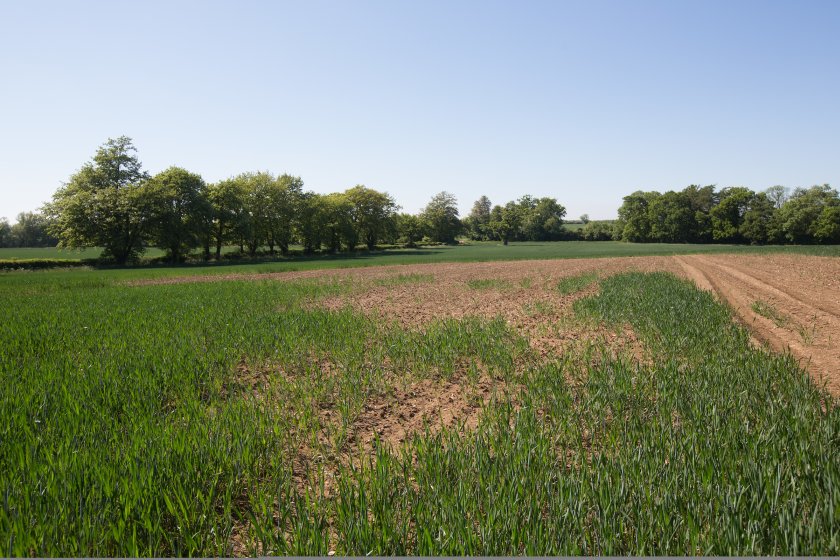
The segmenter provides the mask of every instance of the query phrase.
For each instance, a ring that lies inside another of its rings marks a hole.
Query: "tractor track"
[[[768,344],[777,351],[789,352],[807,369],[818,384],[823,385],[833,394],[840,395],[840,314],[837,309],[837,293],[814,282],[813,292],[796,292],[784,286],[785,276],[770,282],[766,280],[766,275],[740,264],[730,264],[731,257],[692,256],[674,257],[685,273],[702,289],[713,291],[720,299],[729,302],[739,321],[747,327],[755,338]],[[775,318],[757,312],[754,307],[757,301],[775,310]],[[820,300],[814,294],[821,295]]]

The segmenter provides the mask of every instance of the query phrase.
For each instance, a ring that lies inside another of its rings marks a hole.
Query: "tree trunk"
[[[216,252],[215,257],[217,261],[221,259],[221,252],[223,241],[223,231],[224,233],[223,224],[220,218],[218,225],[216,229],[215,239],[216,243]]]
[[[127,263],[128,255],[128,251],[121,250],[113,251],[112,249],[111,253],[114,258],[117,265],[121,266],[125,266]]]

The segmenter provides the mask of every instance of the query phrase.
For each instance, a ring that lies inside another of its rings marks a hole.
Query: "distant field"
[[[50,248],[0,248],[0,260],[44,259],[55,259],[78,260],[100,257],[101,248],[89,248],[77,250]]]
[[[762,246],[699,244],[639,244],[607,241],[603,242],[563,241],[559,242],[523,242],[511,243],[507,246],[497,242],[475,242],[468,245],[424,247],[413,249],[394,249],[372,252],[361,251],[353,254],[321,255],[309,257],[298,256],[267,261],[227,261],[175,266],[162,265],[144,266],[119,270],[111,268],[104,277],[123,278],[137,278],[202,274],[255,273],[391,265],[451,262],[473,262],[511,260],[528,260],[671,255],[717,253],[750,254],[805,254],[821,256],[840,256],[840,246]],[[0,259],[51,258],[86,258],[98,256],[100,249],[89,249],[82,252],[53,249],[0,249]],[[145,254],[150,257],[163,255],[160,250],[152,249]],[[77,270],[65,272],[69,274],[83,274]],[[236,251],[235,246],[226,251]]]
[[[370,253],[362,252],[351,255],[344,254],[309,257],[296,257],[271,262],[251,263],[230,263],[173,267],[140,268],[113,272],[118,277],[154,277],[202,274],[263,273],[338,268],[450,262],[474,262],[516,260],[566,259],[635,256],[657,256],[681,254],[714,253],[734,253],[753,254],[776,253],[807,254],[826,256],[840,256],[840,246],[778,246],[764,247],[721,245],[655,244],[634,244],[618,242],[594,242],[571,241],[567,242],[532,242],[510,243],[507,247],[497,242],[484,242],[463,246],[422,247],[417,249],[395,249]]]

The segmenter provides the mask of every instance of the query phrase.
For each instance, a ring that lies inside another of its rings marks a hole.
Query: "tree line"
[[[303,253],[352,251],[361,246],[371,250],[380,244],[401,243],[411,247],[419,242],[453,243],[464,232],[475,239],[522,240],[550,240],[562,238],[564,209],[555,199],[525,196],[504,206],[492,206],[486,196],[478,200],[470,216],[461,221],[455,196],[447,192],[437,193],[418,215],[399,213],[400,208],[388,193],[359,185],[340,193],[323,195],[304,190],[301,178],[285,174],[276,176],[268,172],[248,172],[209,185],[198,174],[174,166],[153,176],[143,170],[130,137],[110,138],[82,168],[44,206],[42,218],[50,235],[66,248],[103,246],[103,257],[122,265],[139,256],[148,247],[161,247],[172,262],[180,262],[198,248],[204,259],[221,259],[223,246],[239,246],[239,253],[254,256],[261,252],[288,254],[293,244],[301,246]]]
[[[680,191],[659,192],[655,191],[637,191],[625,197],[618,211],[618,220],[609,227],[593,222],[584,227],[581,236],[611,235],[612,239],[635,242],[696,243],[804,244],[825,244],[840,243],[840,198],[837,191],[826,184],[791,191],[781,186],[775,186],[759,193],[744,187],[729,187],[716,191],[714,185],[701,186],[691,185]]]
[[[536,198],[530,195],[525,195],[517,200],[501,205],[492,206],[491,201],[485,196],[480,197],[473,205],[471,212],[463,221],[463,229],[472,240],[497,240],[506,244],[510,241],[555,241],[569,238],[569,233],[562,225],[567,210],[552,197]]]
[[[64,247],[103,247],[103,256],[123,265],[151,246],[164,249],[172,262],[180,262],[195,249],[201,249],[204,258],[221,258],[224,245],[238,245],[241,253],[253,256],[266,246],[270,253],[288,254],[292,243],[300,243],[307,254],[325,247],[330,251],[353,250],[361,243],[372,249],[377,242],[394,235],[396,204],[390,195],[359,185],[341,193],[322,195],[304,190],[301,178],[285,174],[276,176],[268,172],[248,172],[211,184],[206,183],[200,175],[179,167],[171,167],[153,176],[143,170],[130,137],[108,140],[84,166],[58,191],[44,208],[52,232]]]
[[[59,240],[49,232],[49,219],[42,212],[23,212],[18,214],[16,223],[10,224],[7,218],[0,218],[0,248],[21,247],[55,247]]]
[[[743,187],[690,186],[678,192],[637,191],[625,197],[614,221],[592,221],[581,215],[584,227],[574,232],[564,227],[566,208],[550,197],[524,196],[501,205],[493,205],[487,196],[479,197],[468,216],[460,219],[456,197],[447,191],[436,194],[418,215],[402,213],[391,195],[360,184],[343,192],[324,195],[305,190],[301,177],[250,171],[209,185],[198,174],[173,166],[153,176],[143,170],[131,139],[125,136],[107,140],[90,160],[62,186],[40,212],[20,213],[16,225],[0,219],[0,247],[38,246],[103,247],[103,257],[122,265],[140,256],[148,246],[162,248],[171,262],[181,262],[198,249],[204,259],[222,259],[225,246],[238,246],[240,255],[289,254],[293,245],[305,253],[349,251],[386,244],[453,243],[458,236],[491,241],[621,240],[631,242],[703,243],[840,243],[840,196],[826,184],[791,192],[779,185],[758,193]]]

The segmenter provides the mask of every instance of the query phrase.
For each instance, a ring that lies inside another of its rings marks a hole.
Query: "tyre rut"
[[[835,317],[840,317],[840,299],[830,300],[818,300],[807,293],[799,292],[795,293],[785,286],[770,278],[768,272],[748,268],[743,265],[731,264],[724,264],[714,260],[715,265],[734,270],[753,278],[796,301],[803,303],[831,315]]]
[[[720,299],[725,300],[731,305],[739,321],[747,327],[754,336],[766,342],[777,351],[790,352],[811,374],[818,384],[825,384],[828,390],[835,395],[840,394],[840,349],[836,342],[840,336],[840,317],[826,310],[825,306],[817,307],[745,272],[701,256],[675,257],[688,276],[701,288],[714,291]],[[756,312],[752,306],[759,300],[778,309],[785,321],[781,324]],[[814,326],[809,332],[808,326]]]

